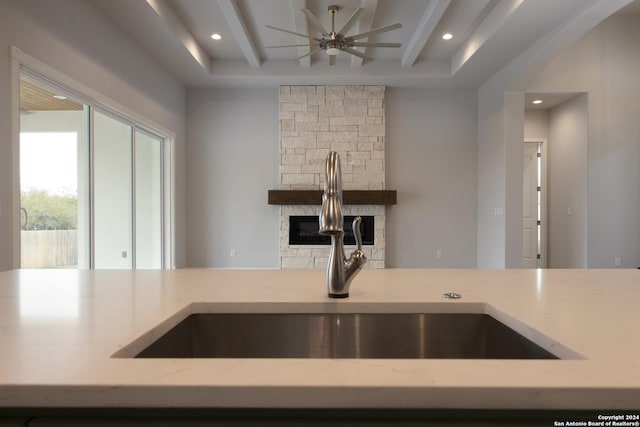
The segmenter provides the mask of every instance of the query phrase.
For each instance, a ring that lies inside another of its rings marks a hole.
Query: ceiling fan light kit
[[[326,54],[329,55],[335,56],[336,54],[337,56],[340,51],[340,49],[335,47],[332,47],[325,49]]]
[[[357,42],[355,41],[388,31],[403,27],[400,23],[382,27],[350,36],[344,35],[357,23],[364,12],[364,8],[358,8],[347,21],[339,31],[335,32],[335,16],[338,12],[340,8],[336,5],[332,5],[328,7],[328,12],[331,17],[331,32],[327,31],[313,13],[308,9],[302,9],[309,23],[320,32],[322,38],[314,38],[310,35],[306,35],[268,25],[265,27],[308,39],[310,43],[305,45],[292,45],[270,46],[268,48],[277,48],[307,46],[310,48],[310,52],[295,59],[300,59],[311,55],[320,50],[324,50],[326,54],[330,57],[330,65],[334,65],[336,56],[341,52],[345,52],[363,59],[371,60],[372,58],[365,56],[365,54],[353,48],[356,47],[387,47],[396,48],[401,47],[401,43],[393,43]]]

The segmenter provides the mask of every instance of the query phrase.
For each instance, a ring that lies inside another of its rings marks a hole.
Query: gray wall
[[[581,95],[549,111],[549,142],[547,152],[548,214],[549,218],[548,229],[548,268],[587,268],[587,101],[587,95]]]
[[[279,267],[279,207],[267,205],[267,190],[278,188],[279,147],[278,88],[266,89],[251,89],[190,90],[187,95],[188,157],[188,263],[189,267],[275,268]],[[233,249],[235,256],[230,256]]]
[[[477,174],[476,129],[476,96],[473,90],[439,90],[387,88],[386,95],[387,150],[387,188],[398,190],[398,204],[389,208],[387,212],[387,266],[401,268],[434,267],[449,267],[472,268],[476,266],[476,178]],[[442,258],[437,258],[437,250],[442,250]]]
[[[188,222],[188,265],[194,267],[278,267],[278,207],[267,205],[267,190],[278,188],[279,143],[278,128],[278,89],[219,89],[215,90],[189,90],[187,96],[189,211]],[[387,188],[398,190],[398,205],[388,208],[387,229],[387,267],[475,267],[476,169],[475,135],[476,131],[475,90],[425,90],[388,88],[386,92],[387,154],[386,174]],[[442,250],[443,258],[436,258],[436,250]],[[235,258],[229,255],[235,249]]]
[[[544,141],[548,141],[549,125],[549,113],[547,109],[541,110],[534,110],[530,109],[525,111],[524,134],[525,139],[531,140]]]
[[[588,145],[582,152],[586,157],[587,203],[586,222],[587,236],[586,255],[588,268],[613,267],[615,258],[620,257],[622,267],[634,268],[640,266],[640,67],[640,51],[637,47],[637,41],[640,37],[640,15],[622,15],[609,18],[586,35],[560,57],[551,62],[536,78],[530,86],[530,90],[536,92],[586,92],[588,97],[588,119]]]
[[[29,55],[160,125],[175,132],[177,137],[176,154],[177,201],[176,224],[176,261],[179,266],[186,262],[185,250],[184,209],[186,202],[184,190],[185,90],[172,76],[158,66],[155,61],[101,14],[89,1],[77,0],[37,1],[33,0],[5,1],[0,2],[0,271],[12,268],[12,212],[17,209],[12,200],[13,176],[11,130],[11,90],[9,46],[14,45]]]
[[[493,80],[484,83],[478,90],[478,115],[477,150],[478,154],[477,171],[477,242],[476,246],[477,254],[477,264],[479,268],[505,268],[506,247],[505,210],[506,196],[505,189],[506,185],[505,132],[505,116],[503,88],[499,81]]]

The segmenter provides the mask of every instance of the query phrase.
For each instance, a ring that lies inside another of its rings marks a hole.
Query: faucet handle
[[[361,231],[360,227],[362,219],[360,216],[356,216],[358,217],[355,217],[352,223],[352,228],[358,250],[362,252],[362,240]]]
[[[367,258],[362,250],[362,240],[360,226],[362,219],[359,215],[353,220],[352,227],[354,236],[356,241],[357,249],[352,252],[348,260],[346,260],[346,273],[347,281],[350,282],[353,277],[363,266],[367,262]]]

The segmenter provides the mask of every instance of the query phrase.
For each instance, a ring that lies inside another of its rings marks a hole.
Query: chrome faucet
[[[353,251],[348,259],[345,258],[343,238],[344,236],[342,206],[342,188],[340,159],[337,152],[331,151],[326,158],[324,188],[322,208],[319,218],[319,234],[331,236],[331,249],[328,262],[326,277],[329,297],[336,298],[345,298],[349,296],[349,286],[356,274],[360,271],[367,260],[362,250],[362,241],[360,229],[361,217],[356,217],[352,224],[353,233],[357,244],[357,249]]]

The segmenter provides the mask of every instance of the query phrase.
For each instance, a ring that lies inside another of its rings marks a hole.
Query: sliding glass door
[[[136,122],[118,113],[67,98],[52,88],[22,75],[21,86],[20,179],[22,223],[21,240],[21,268],[39,268],[160,269],[164,267],[165,217],[165,138],[138,126]],[[39,90],[38,95],[32,97],[33,88]]]
[[[94,267],[100,269],[133,269],[133,236],[132,183],[132,127],[116,119],[99,112],[94,112],[93,170],[94,230],[94,252],[95,256]]]
[[[141,130],[133,130],[132,126],[118,119],[96,111],[94,115],[94,154],[93,158],[94,172],[94,238],[95,268],[124,269],[136,268],[141,269],[162,269],[162,139]]]
[[[88,107],[82,103],[69,98],[30,79],[20,78],[20,162],[21,268],[90,268],[89,198],[88,185],[89,164],[88,131]]]
[[[136,269],[158,269],[162,267],[163,239],[163,194],[162,190],[163,184],[163,169],[162,140],[156,136],[137,129],[135,133],[134,153],[135,169],[135,255]]]

